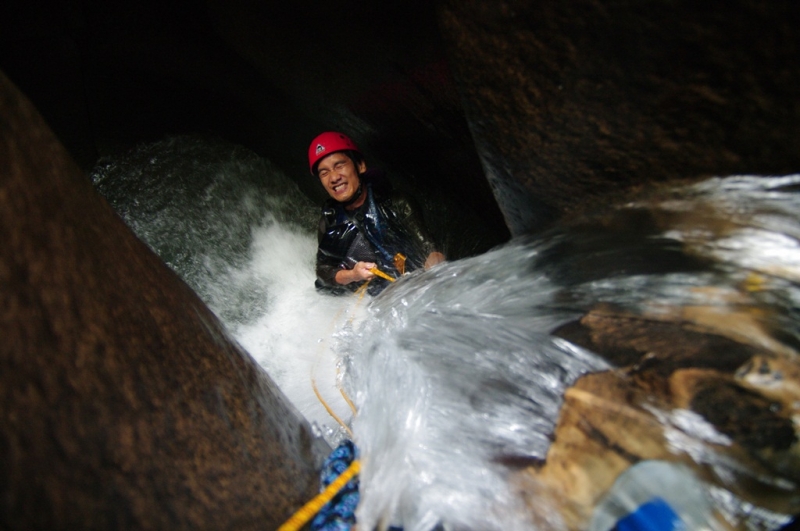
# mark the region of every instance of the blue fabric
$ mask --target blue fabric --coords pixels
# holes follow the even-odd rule
[[[330,502],[324,505],[312,521],[309,528],[313,531],[350,531],[355,524],[355,511],[359,501],[359,480],[357,475],[343,487]],[[351,441],[345,441],[332,452],[326,460],[320,473],[321,492],[344,472],[357,457],[357,449]]]
[[[686,529],[684,524],[680,518],[666,501],[661,498],[656,497],[640,506],[633,512],[618,521],[614,529],[617,531],[680,531]]]

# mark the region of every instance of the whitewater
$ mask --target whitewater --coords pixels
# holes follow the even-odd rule
[[[610,368],[601,357],[550,334],[553,329],[578,317],[599,302],[610,302],[635,311],[694,303],[697,286],[713,286],[721,292],[732,292],[755,271],[768,276],[773,300],[760,302],[779,306],[783,329],[796,336],[796,308],[800,307],[800,226],[797,194],[785,191],[800,186],[800,177],[713,179],[678,191],[662,201],[620,205],[619,210],[656,207],[669,214],[697,212],[710,203],[735,227],[718,235],[709,225],[676,223],[656,237],[649,235],[634,243],[609,229],[588,234],[561,229],[533,238],[518,239],[482,255],[446,263],[402,278],[377,298],[323,295],[314,290],[317,210],[289,179],[264,160],[239,147],[199,138],[176,138],[140,147],[126,156],[102,161],[92,174],[93,182],[132,229],[201,296],[239,343],[261,365],[322,438],[332,447],[352,436],[363,455],[359,525],[366,529],[395,525],[408,530],[447,529],[562,529],[559,515],[542,506],[533,510],[520,500],[519,488],[536,489],[537,485],[512,484],[508,462],[541,462],[546,456],[565,390],[584,374]],[[689,271],[681,257],[670,267],[642,266],[652,254],[663,256],[678,247],[719,265],[705,271]],[[786,520],[783,514],[758,517],[766,530]]]

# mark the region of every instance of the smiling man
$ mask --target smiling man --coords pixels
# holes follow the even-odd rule
[[[316,288],[338,294],[356,290],[366,282],[370,283],[367,291],[373,295],[380,292],[388,283],[384,275],[396,278],[406,272],[421,268],[428,268],[444,260],[444,255],[436,249],[426,230],[418,211],[410,199],[394,192],[381,172],[368,171],[364,157],[354,142],[344,134],[337,132],[324,132],[314,139],[309,147],[308,156],[311,173],[319,178],[330,198],[323,207],[319,228],[319,243],[317,255]]]

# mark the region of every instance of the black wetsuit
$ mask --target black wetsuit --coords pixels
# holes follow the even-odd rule
[[[319,241],[316,270],[317,276],[316,285],[318,289],[338,294],[357,290],[364,282],[354,282],[346,285],[336,284],[335,274],[342,269],[352,269],[356,262],[375,262],[378,268],[396,278],[400,273],[395,269],[393,258],[397,252],[406,256],[406,272],[422,267],[429,253],[435,249],[417,209],[408,198],[393,192],[389,183],[380,173],[369,172],[361,176],[362,185],[367,189],[367,197],[363,205],[352,211],[346,210],[342,204],[330,199],[323,206],[319,229]],[[375,295],[388,285],[388,281],[377,277],[370,281],[368,292]]]

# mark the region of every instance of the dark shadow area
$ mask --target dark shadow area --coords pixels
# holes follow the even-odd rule
[[[483,251],[507,239],[509,235],[481,168],[440,41],[434,8],[424,1],[377,7],[367,2],[323,3],[307,6],[245,1],[228,2],[150,1],[135,3],[85,1],[60,4],[46,2],[32,5],[13,2],[0,9],[0,68],[28,95],[79,164],[87,171],[101,157],[126,151],[138,143],[156,141],[168,135],[201,133],[217,136],[242,145],[275,163],[313,199],[321,200],[325,192],[307,173],[306,151],[309,141],[322,130],[341,129],[355,138],[372,166],[384,168],[399,187],[413,191],[425,208],[432,231],[453,258]]]

